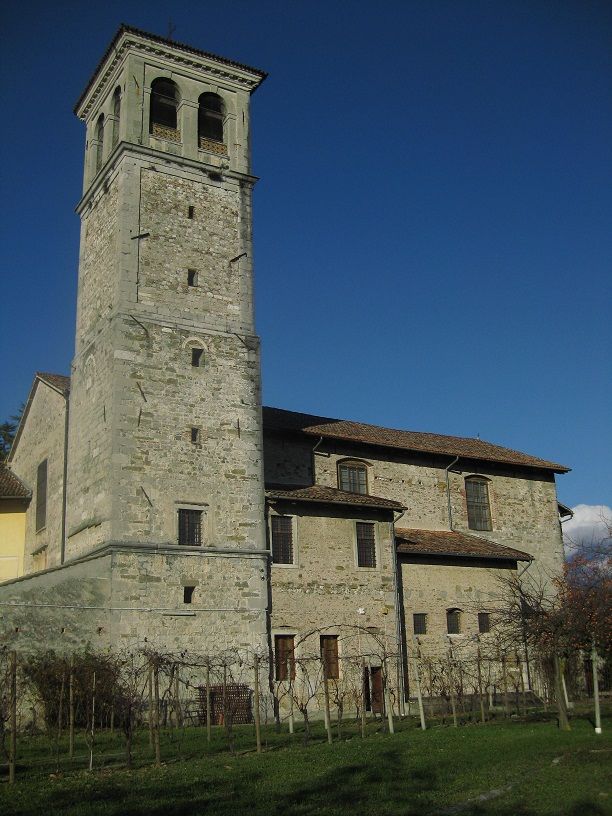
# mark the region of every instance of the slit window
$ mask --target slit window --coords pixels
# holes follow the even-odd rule
[[[96,149],[96,172],[102,167],[103,153],[104,122],[104,116],[102,113],[97,121],[95,134],[96,144],[95,151]]]
[[[457,609],[449,609],[446,614],[447,620],[447,634],[461,634],[461,610]]]
[[[488,531],[492,530],[488,483],[487,479],[475,477],[470,477],[465,480],[465,487],[469,529],[484,531]]]
[[[202,361],[203,349],[201,348],[195,347],[191,349],[191,365],[194,367],[200,367]]]
[[[365,567],[372,568],[376,567],[376,549],[374,523],[356,522],[356,528],[357,550],[357,562],[359,567]]]
[[[191,427],[190,430],[190,439],[193,444],[196,444],[200,442],[200,429],[197,427]]]
[[[284,516],[272,515],[271,520],[272,558],[273,563],[278,564],[293,564],[293,519],[289,516]]]
[[[195,586],[184,586],[183,591],[183,600],[184,604],[190,604],[192,603]]]
[[[413,630],[415,635],[422,635],[427,634],[427,613],[413,613]]]
[[[202,511],[190,509],[178,509],[178,541],[179,545],[192,546],[200,546],[202,543],[202,536],[201,532],[202,524]]]
[[[198,279],[196,270],[192,269],[187,269],[187,285],[190,287],[196,287],[198,284]]]
[[[320,650],[324,673],[327,679],[339,679],[339,673],[338,637],[334,635],[322,635],[320,638]]]
[[[48,460],[44,459],[38,466],[37,471],[36,504],[36,532],[40,531],[46,526],[47,504],[47,488]]]
[[[194,220],[195,208],[193,205],[189,205],[188,208],[188,219]]]
[[[275,643],[275,680],[280,681],[291,679],[295,679],[295,647],[293,635],[276,635],[274,639]]]
[[[113,146],[116,145],[119,139],[120,114],[121,104],[121,91],[120,87],[117,87],[114,92],[113,97],[113,117],[112,142]]]
[[[479,633],[489,633],[491,629],[490,618],[490,614],[486,612],[478,612],[478,623]]]

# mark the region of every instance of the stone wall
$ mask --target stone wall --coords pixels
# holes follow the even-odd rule
[[[59,392],[40,380],[36,380],[34,394],[17,445],[12,454],[11,469],[32,491],[32,499],[26,511],[26,521],[24,567],[26,573],[48,566],[60,564],[62,536],[66,399]],[[36,531],[37,481],[38,465],[47,459],[46,525],[40,530]]]

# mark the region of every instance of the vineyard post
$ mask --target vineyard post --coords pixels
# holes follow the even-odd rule
[[[210,674],[210,660],[208,660],[206,666],[206,712],[207,734],[207,741],[209,745],[211,742],[211,735],[212,731],[211,726],[211,697]]]
[[[595,711],[595,734],[602,734],[599,692],[598,671],[598,655],[595,643],[593,639],[591,653],[594,701]]]
[[[154,736],[155,758],[155,765],[158,766],[161,764],[160,737],[160,709],[159,686],[159,664],[156,659],[153,666],[154,717]]]
[[[328,680],[328,672],[325,657],[322,662],[323,666],[323,679],[324,693],[325,715],[325,725],[327,733],[327,740],[330,745],[333,741],[331,725],[330,704]]]
[[[95,733],[95,703],[96,681],[96,673],[94,670],[92,678],[92,692],[91,715],[90,748],[89,771],[93,771],[93,757]]]
[[[75,706],[74,683],[74,654],[71,654],[69,672],[69,755],[70,759],[74,759],[74,739],[75,717]]]
[[[15,784],[16,757],[17,743],[16,737],[17,725],[17,652],[13,650],[10,657],[10,725],[11,731],[9,749],[9,784]]]
[[[423,731],[426,730],[426,725],[423,702],[421,689],[419,669],[417,657],[413,657],[413,662],[415,677],[415,681],[419,711],[421,728]]]
[[[257,752],[261,753],[262,749],[261,742],[260,713],[260,701],[259,678],[259,657],[256,653],[254,656],[254,713],[256,737]]]

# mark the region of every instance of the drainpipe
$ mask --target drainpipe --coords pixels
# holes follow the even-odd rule
[[[449,471],[458,461],[460,457],[456,456],[454,460],[445,468],[446,489],[447,495],[448,521],[449,525],[449,530],[452,531],[453,529],[452,511],[451,504],[450,492],[449,477]]]
[[[404,602],[399,596],[398,566],[395,533],[395,523],[406,513],[403,510],[398,517],[393,520],[390,524],[392,555],[394,585],[395,607],[396,638],[398,651],[397,675],[398,685],[398,690],[400,694],[400,711],[405,714],[405,703],[406,695],[404,665],[403,642],[402,637],[400,604]]]

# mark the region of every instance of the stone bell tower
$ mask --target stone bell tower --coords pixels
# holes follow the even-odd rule
[[[254,328],[252,282],[251,199],[255,179],[251,174],[249,140],[249,98],[266,76],[262,71],[122,25],[74,109],[86,126],[84,189],[78,208],[81,225],[76,341],[70,404],[65,560],[111,553],[115,587],[136,576],[126,595],[163,609],[189,603],[189,614],[203,607],[218,614],[212,627],[237,643],[265,637],[266,580],[259,344]],[[136,625],[127,612],[117,632]]]

